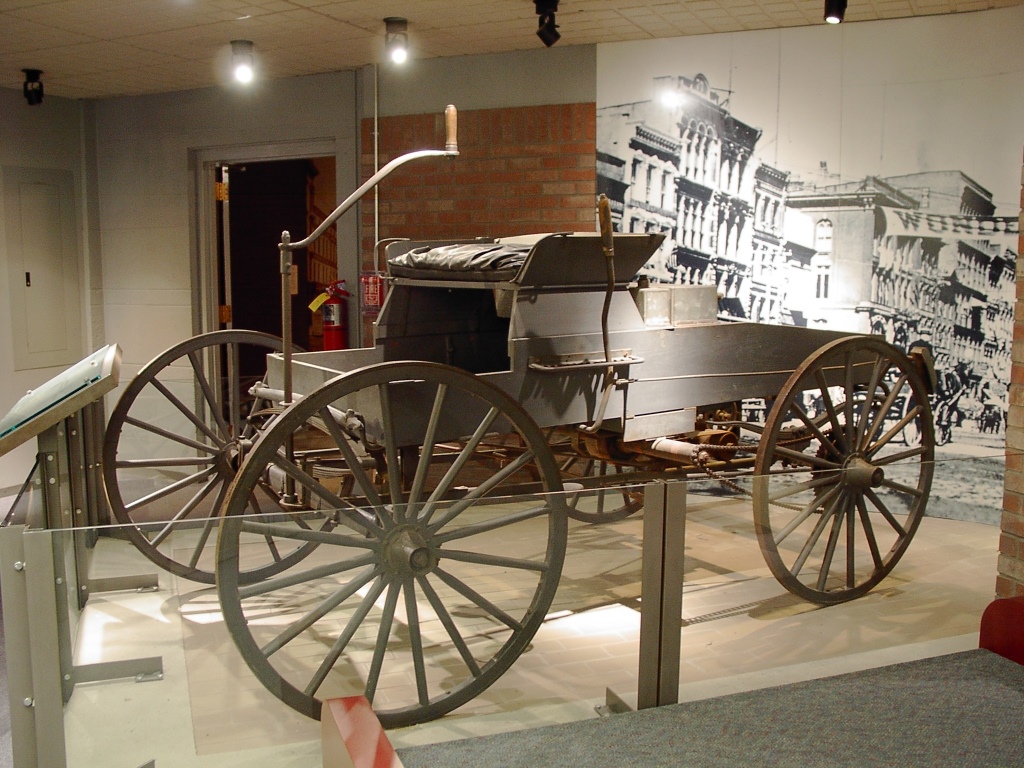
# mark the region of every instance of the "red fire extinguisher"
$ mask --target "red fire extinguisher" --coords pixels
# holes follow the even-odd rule
[[[328,285],[326,291],[322,293],[309,305],[312,311],[322,308],[323,318],[323,350],[336,350],[347,349],[347,297],[351,294],[346,290],[346,280],[338,280]]]

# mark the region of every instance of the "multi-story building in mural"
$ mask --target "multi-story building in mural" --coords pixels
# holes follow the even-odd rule
[[[974,417],[981,427],[992,431],[1002,427],[1010,368],[1016,253],[996,238],[977,232],[968,222],[991,219],[996,209],[990,193],[959,170],[877,178],[871,176],[857,182],[826,185],[791,185],[787,197],[787,210],[808,216],[816,234],[811,262],[816,290],[806,293],[801,309],[810,324],[881,334],[901,348],[923,341],[932,347],[940,373],[939,396],[948,400],[962,393],[950,418]],[[938,226],[926,228],[916,225],[926,218]]]
[[[757,161],[753,152],[762,132],[734,117],[728,109],[728,100],[700,74],[691,79],[679,76],[655,78],[661,99],[602,108],[598,112],[598,189],[609,197],[620,231],[666,233],[666,241],[642,272],[657,282],[716,284],[726,315],[784,323],[802,322],[790,314],[785,297],[789,270],[806,270],[811,252],[805,247],[787,245],[784,236],[785,203],[788,174]]]
[[[966,395],[958,407],[984,426],[985,413],[991,411],[990,425],[1001,430],[1009,373],[1016,252],[963,222],[994,217],[993,195],[960,171],[930,172],[841,182],[829,175],[823,163],[821,179],[802,180],[758,160],[755,149],[762,131],[734,117],[728,109],[728,93],[712,87],[705,76],[655,78],[661,98],[598,109],[598,186],[610,199],[618,230],[629,232],[658,232],[667,235],[663,245],[641,272],[655,282],[715,284],[719,290],[721,317],[834,328],[882,335],[900,347],[923,341],[932,347],[938,369],[956,380],[940,381],[940,396],[955,388]],[[940,226],[929,228],[909,226],[923,217]]]

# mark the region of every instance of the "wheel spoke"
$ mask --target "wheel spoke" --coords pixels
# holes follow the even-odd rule
[[[351,547],[378,551],[379,547],[376,541],[335,533],[331,531],[292,528],[282,524],[244,520],[241,524],[241,531],[245,533],[251,533],[266,537],[271,537],[339,546]]]
[[[855,505],[852,498],[848,496],[846,502],[846,569],[847,574],[846,585],[847,588],[853,588],[856,583],[856,562],[855,556],[856,550],[855,509]]]
[[[214,443],[222,448],[227,442],[221,437],[198,417],[192,410],[187,407],[161,382],[154,378],[150,383],[179,411],[204,434],[210,438]]]
[[[919,446],[908,450],[873,459],[873,463],[877,466],[882,466],[894,464],[913,457],[923,455],[927,452],[927,448],[923,446]]]
[[[432,513],[433,506],[448,493],[452,485],[465,465],[470,459],[491,426],[501,413],[496,407],[492,407],[477,428],[466,444],[459,453],[426,502],[421,518],[424,522],[429,521]]]
[[[824,406],[833,430],[834,436],[842,441],[841,450],[845,451],[849,443],[845,440],[844,431],[841,423],[834,403],[829,392],[829,387],[822,369],[816,369],[814,378],[818,385]]]
[[[186,466],[199,466],[212,464],[218,460],[216,456],[204,456],[200,457],[180,457],[157,459],[138,459],[118,460],[114,466],[119,469],[164,468],[172,468]]]
[[[156,548],[166,537],[171,532],[175,525],[190,514],[203,500],[220,480],[219,476],[212,476],[204,485],[166,524],[157,534],[150,539],[150,543]]]
[[[872,524],[862,495],[858,495],[856,502],[858,513],[860,517],[867,541],[872,560],[876,569],[883,568],[883,562],[874,532],[874,528]]]
[[[844,357],[844,384],[843,382],[845,400],[843,406],[845,421],[845,445],[852,446],[856,445],[854,438],[854,424],[853,401],[854,388],[853,373],[853,358],[851,352],[845,352]]]
[[[480,668],[457,628],[449,612],[426,577],[420,576],[417,580],[424,594],[438,618],[441,622],[464,662],[474,678],[479,677],[481,673]]]
[[[252,509],[254,514],[245,516],[246,522],[256,517],[263,517],[270,514],[283,515],[289,518],[292,523],[305,530],[312,530],[303,518],[302,512],[281,508],[279,497],[263,483],[258,483],[249,497],[249,503],[246,509]],[[276,507],[276,512],[265,513],[256,495],[257,489],[263,492]],[[321,526],[321,530],[327,527],[329,518],[325,518]]]
[[[794,402],[790,409],[795,412],[799,418],[812,432],[822,445],[832,454],[842,462],[843,456],[841,452],[834,444],[819,428],[807,414],[803,408],[798,403]]]
[[[837,494],[841,492],[842,487],[838,482],[820,497],[813,500],[806,506],[776,535],[775,540],[777,544],[781,544],[792,532],[810,517],[810,515],[821,509],[833,500]]]
[[[769,502],[774,502],[808,490],[815,489],[826,485],[830,485],[838,482],[840,478],[838,470],[833,473],[826,473],[823,477],[819,477],[811,480],[796,484],[786,484],[769,494],[768,498]]]
[[[860,444],[863,450],[866,452],[872,449],[872,442],[880,429],[884,423],[886,415],[889,413],[907,380],[907,376],[904,374],[894,383],[885,399],[877,410],[875,419]],[[883,444],[888,441],[879,441]],[[877,446],[874,450],[878,450]]]
[[[364,695],[372,704],[376,691],[386,651],[394,622],[397,603],[403,584],[396,579],[388,585],[388,591],[381,614],[377,637],[371,662],[366,678]]]
[[[535,454],[530,450],[522,454],[478,486],[467,493],[460,499],[452,504],[445,513],[436,520],[431,521],[432,514],[438,508],[432,502],[428,504],[421,519],[423,523],[430,522],[430,530],[436,532],[442,528],[471,506],[475,502],[485,496],[492,490],[533,460]]]
[[[522,623],[512,617],[506,612],[481,595],[452,574],[438,567],[434,572],[437,577],[493,617],[510,628],[517,631],[522,629]]]
[[[321,602],[318,606],[290,624],[284,631],[260,649],[264,656],[268,658],[312,626],[318,621],[356,593],[367,584],[380,575],[380,566],[367,568],[342,587],[336,590]]]
[[[899,522],[882,501],[871,489],[865,489],[864,495],[870,500],[872,504],[883,516],[900,537],[907,536],[907,531]]]
[[[230,439],[231,433],[227,424],[224,420],[220,405],[202,369],[202,363],[196,350],[191,350],[187,355],[196,378],[212,416],[217,422],[225,439]]]
[[[891,441],[895,437],[902,432],[905,427],[911,422],[915,420],[922,411],[921,406],[915,406],[876,442],[866,447],[866,454],[871,457]],[[926,448],[922,445],[922,449]]]
[[[290,572],[286,575],[273,577],[264,581],[243,587],[238,590],[241,599],[245,599],[258,596],[318,579],[332,576],[345,571],[369,565],[375,562],[374,553],[370,552],[353,557],[346,560],[319,565],[296,572]]]
[[[201,471],[188,476],[160,489],[140,498],[129,504],[125,505],[126,510],[133,512],[155,501],[170,495],[188,486],[206,479],[217,472],[216,467],[209,467]]]
[[[882,486],[896,492],[919,498],[923,495],[923,491],[919,488],[914,488],[887,478],[882,481]]]
[[[317,692],[331,670],[366,617],[387,584],[383,577],[378,577],[354,613],[350,618],[345,628],[336,640],[305,688],[306,695],[312,696]]]
[[[403,590],[405,594],[406,613],[410,644],[410,651],[413,663],[418,702],[421,706],[425,706],[429,700],[424,662],[424,652],[420,628],[418,608],[416,599],[413,579],[409,578],[403,582]]]
[[[420,457],[410,492],[408,502],[409,506],[408,519],[416,519],[419,511],[420,502],[428,471],[430,467],[436,440],[436,431],[441,416],[443,404],[447,391],[447,385],[439,383],[437,388],[423,439]]]
[[[819,572],[816,586],[819,591],[825,591],[828,577],[831,570],[831,566],[839,536],[842,528],[845,515],[846,500],[845,495],[837,505],[836,512],[832,514],[832,525]]]
[[[474,536],[548,514],[551,510],[547,505],[533,508],[490,519],[486,521],[469,525],[437,534],[434,538],[437,543],[442,543]]]
[[[790,570],[794,577],[798,577],[799,574],[828,523],[829,519],[834,513],[836,506],[841,498],[841,496],[833,500],[828,509],[824,509],[818,521],[804,545]]]
[[[377,388],[381,410],[388,483],[392,507],[396,520],[401,519],[402,515],[401,511],[403,502],[401,464],[399,460],[394,431],[396,427],[392,415],[389,383],[380,383]]]
[[[826,470],[836,470],[840,469],[840,465],[822,458],[809,454],[776,445],[773,452],[778,456],[792,461]]]
[[[222,446],[218,445],[212,446],[177,434],[156,426],[141,421],[132,417],[126,417],[123,422],[149,432],[153,434],[209,454],[218,454]]]
[[[356,483],[371,506],[380,509],[385,506],[377,491],[375,486],[364,470],[348,439],[334,418],[330,409],[326,407],[320,410],[319,414],[328,432],[341,452],[344,459]]]
[[[862,406],[861,415],[857,422],[857,427],[854,445],[860,446],[862,450],[870,439],[865,440],[865,434],[872,411],[872,405],[875,395],[883,374],[889,367],[891,361],[883,356],[878,356],[872,367],[872,371],[865,392],[865,399]],[[879,416],[871,421],[873,429],[877,429],[877,425],[889,408],[881,408]]]
[[[499,567],[504,567],[542,572],[549,568],[546,562],[514,558],[504,556],[459,550],[443,549],[440,553],[444,558],[457,561]]]
[[[314,478],[278,453],[272,460],[273,464],[282,470],[312,493],[316,495],[332,509],[346,513],[342,519],[343,522],[350,522],[368,532],[377,535],[382,535],[383,531],[371,521],[365,511],[358,508],[330,491]],[[359,516],[353,517],[353,512]]]
[[[227,378],[229,414],[230,437],[240,437],[242,430],[240,373],[239,345],[235,343],[228,343],[225,348],[225,354],[227,365]]]
[[[211,534],[218,520],[217,516],[210,516],[205,521],[199,538],[193,550],[193,552],[188,564],[189,569],[195,569],[204,550]],[[228,487],[226,482],[221,485],[214,506],[214,510],[219,510],[222,506],[227,493]]]

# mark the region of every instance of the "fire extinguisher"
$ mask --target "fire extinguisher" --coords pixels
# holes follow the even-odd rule
[[[351,294],[346,290],[346,280],[339,280],[328,284],[326,291],[317,296],[309,306],[312,311],[322,308],[323,316],[323,350],[336,350],[347,349],[347,297]]]

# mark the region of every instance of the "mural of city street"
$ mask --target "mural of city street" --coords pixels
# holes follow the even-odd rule
[[[640,273],[653,283],[715,285],[721,318],[875,333],[904,350],[926,346],[935,358],[938,380],[933,403],[938,458],[948,465],[937,475],[929,514],[998,522],[1002,495],[1002,451],[1006,420],[1015,293],[1024,108],[1002,97],[1024,91],[1024,78],[1005,30],[1024,30],[1024,9],[870,24],[731,34],[600,46],[598,53],[597,155],[598,191],[610,197],[616,230],[666,234],[663,246]],[[984,34],[960,37],[985,42],[949,58],[944,48],[964,23],[984,26]]]

